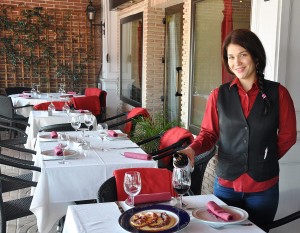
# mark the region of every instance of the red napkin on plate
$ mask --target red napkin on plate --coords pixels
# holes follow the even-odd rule
[[[108,130],[107,132],[108,136],[113,137],[117,137],[118,136],[118,132],[117,134],[114,130]]]
[[[51,134],[51,138],[57,138],[58,136],[58,135],[56,131],[52,131]]]
[[[56,156],[62,156],[63,154],[63,153],[62,149],[58,146],[57,145],[54,149],[54,152]]]
[[[207,204],[207,209],[208,211],[221,219],[225,221],[229,221],[233,219],[233,215],[232,214],[228,212],[213,201],[209,201]]]
[[[28,94],[23,93],[25,94],[19,94],[19,97],[28,98],[32,96]]]
[[[124,152],[124,156],[128,158],[131,158],[145,160],[150,160],[151,158],[151,156],[147,154],[140,153],[130,152]]]
[[[171,193],[169,192],[163,192],[159,193],[145,194],[141,194],[137,195],[134,199],[134,203],[136,204],[139,204],[155,202],[159,202],[170,201],[171,199]]]

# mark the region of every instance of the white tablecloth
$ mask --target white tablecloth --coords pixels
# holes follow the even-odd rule
[[[37,133],[39,132],[40,127],[46,126],[48,125],[66,123],[70,122],[70,116],[68,116],[65,112],[61,111],[55,111],[52,116],[48,116],[48,112],[46,111],[31,111],[29,116],[28,123],[31,125],[25,129],[28,136],[27,141],[25,145],[26,148],[30,149],[34,149],[34,145],[36,140]],[[93,124],[93,129],[96,129],[97,123],[96,119],[95,117]]]
[[[120,168],[139,167],[158,167],[155,161],[131,159],[123,156],[121,152],[127,151],[144,152],[139,148],[133,148],[129,149],[123,147],[138,147],[131,140],[124,140],[110,141],[105,139],[103,145],[94,130],[87,133],[92,136],[84,138],[89,141],[91,145],[91,149],[87,157],[81,155],[76,159],[68,160],[69,164],[59,164],[57,160],[47,161],[43,161],[40,152],[45,150],[52,149],[57,145],[57,142],[38,142],[36,148],[38,153],[35,159],[35,165],[41,166],[42,170],[39,176],[34,176],[34,180],[38,180],[38,184],[34,191],[33,200],[30,209],[36,216],[39,232],[47,233],[60,218],[66,214],[68,205],[75,201],[92,199],[96,199],[98,190],[102,183],[113,175],[113,171]],[[111,149],[104,151],[98,150],[102,146],[105,148],[121,148],[119,149]],[[74,132],[68,132],[71,136],[77,134]],[[81,135],[78,131],[77,135]]]
[[[46,102],[50,102],[51,100],[52,99],[48,96],[53,96],[53,101],[65,101],[65,99],[64,98],[60,98],[61,94],[59,93],[42,93],[39,97],[37,96],[26,97],[18,96],[21,94],[16,94],[10,95],[14,107],[18,107],[28,105],[34,105]],[[32,109],[32,107],[25,107],[27,108],[23,108],[17,109],[16,113],[25,116],[23,117],[28,117]]]
[[[111,202],[109,203],[105,203],[81,205],[76,205],[78,206],[71,205],[68,207],[63,233],[96,233],[103,232],[118,233],[127,232],[118,224],[118,219],[121,214],[116,204]],[[191,214],[192,210],[188,210],[191,218],[190,222],[187,227],[179,232],[186,233],[197,233],[201,232],[206,233],[213,233],[217,232],[230,233],[263,233],[263,231],[255,225],[247,226],[240,226],[236,225],[232,226],[227,226],[219,230],[211,227],[201,222],[195,218]],[[219,204],[225,204],[219,199],[213,195],[200,195],[198,196],[187,196],[183,197],[184,203],[191,207],[205,207],[207,202],[212,200]],[[122,201],[121,205],[127,209],[129,208]],[[250,222],[247,219],[246,222]]]

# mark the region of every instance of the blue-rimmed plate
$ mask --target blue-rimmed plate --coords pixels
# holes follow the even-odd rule
[[[155,231],[156,232],[165,233],[169,233],[176,232],[184,228],[188,225],[190,221],[190,217],[188,213],[187,212],[183,210],[173,206],[154,204],[155,205],[150,205],[138,207],[133,208],[126,211],[119,217],[119,223],[122,228],[130,232],[137,233],[139,233],[154,232],[150,230],[146,231],[135,227],[130,224],[130,220],[132,216],[138,213],[146,211],[147,212],[151,211],[152,212],[165,212],[170,216],[174,217],[176,219],[176,223],[169,228],[160,231],[156,227]]]

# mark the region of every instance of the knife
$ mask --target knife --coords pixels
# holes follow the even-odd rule
[[[118,201],[115,201],[116,205],[117,205],[120,212],[123,213],[125,212],[123,208]]]

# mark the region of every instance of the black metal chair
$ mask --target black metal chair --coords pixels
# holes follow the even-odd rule
[[[43,132],[60,131],[75,131],[75,130],[71,125],[70,123],[64,123],[60,124],[57,124],[49,125],[41,127],[40,126],[39,132]],[[81,128],[87,128],[87,127],[84,123],[83,125],[82,123]],[[91,131],[93,128],[93,126],[91,126],[90,129]]]
[[[263,226],[262,229],[267,232],[269,232],[269,230],[285,225],[294,221],[300,219],[300,211],[297,211],[293,213],[279,219],[273,221],[271,224]]]
[[[1,229],[1,233],[6,233],[6,225],[7,221],[8,221],[31,215],[34,214],[30,211],[30,207],[32,200],[32,196],[23,197],[5,201],[3,199],[3,193],[25,187],[29,187],[32,185],[36,185],[31,182],[26,180],[20,179],[6,175],[0,174],[0,189],[1,193],[0,200],[0,217]]]
[[[9,126],[13,126],[23,129],[21,130],[25,130],[26,126],[23,124],[18,123],[20,122],[14,122],[14,120],[22,121],[26,123],[28,122],[28,118],[18,114],[16,112],[17,109],[26,108],[30,107],[31,109],[32,107],[32,105],[27,105],[18,107],[14,107],[12,101],[10,97],[4,96],[0,96],[0,107],[1,105],[0,112],[1,122],[7,123]],[[10,136],[12,136],[11,131],[10,132]],[[4,119],[6,118],[7,120]]]
[[[144,108],[137,107],[127,112],[124,112],[111,117],[107,118],[106,119],[101,121],[101,123],[107,123],[108,125],[108,129],[119,129],[126,133],[130,136],[132,136],[134,132],[136,124],[134,120],[140,117],[148,117],[150,116],[147,110]]]
[[[31,89],[30,87],[23,87],[17,86],[19,87],[9,87],[5,88],[6,95],[8,96],[14,94],[20,94],[24,92],[24,91],[28,92],[32,90]]]

